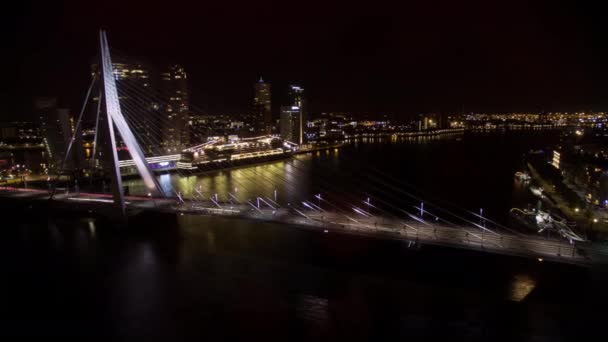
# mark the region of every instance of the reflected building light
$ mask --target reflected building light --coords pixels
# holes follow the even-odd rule
[[[512,281],[511,284],[509,296],[509,299],[516,302],[520,302],[524,300],[533,290],[536,286],[536,281],[528,275],[523,274],[521,275],[516,275]]]
[[[171,193],[172,189],[173,189],[171,179],[171,175],[169,174],[161,174],[159,178],[159,183],[165,193]]]
[[[303,319],[315,324],[324,324],[329,318],[329,303],[328,299],[314,296],[312,295],[301,295],[298,299],[297,303],[296,308],[297,315]]]
[[[88,223],[89,232],[91,236],[91,237],[95,238],[96,234],[96,226],[94,220],[90,220]]]

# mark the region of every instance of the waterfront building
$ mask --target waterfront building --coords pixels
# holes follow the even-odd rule
[[[272,134],[271,90],[271,84],[264,81],[262,77],[260,77],[259,81],[254,84],[254,89],[255,93],[254,98],[254,123],[257,133],[268,134]]]
[[[189,115],[189,98],[187,82],[187,75],[183,67],[179,65],[171,65],[168,71],[161,73],[161,86],[164,102],[161,109],[163,113],[164,119],[161,126],[162,130],[162,143],[163,153],[177,153],[190,144]]]
[[[280,134],[282,139],[294,143],[299,144],[303,144],[303,131],[302,114],[301,109],[297,106],[282,106],[280,114]]]
[[[40,132],[45,149],[48,169],[56,171],[60,168],[64,159],[66,160],[64,167],[68,169],[75,166],[74,161],[70,158],[65,158],[68,144],[72,136],[72,124],[68,109],[58,107],[58,103],[56,98],[48,97],[40,97],[35,99],[34,104],[34,111],[40,122]]]
[[[162,72],[146,64],[136,61],[120,59],[115,59],[113,63],[113,73],[116,81],[121,103],[121,108],[146,156],[152,156],[178,152],[190,144],[188,76],[184,68],[176,64],[172,64]],[[97,64],[92,64],[91,68],[93,77],[98,77],[99,69]],[[95,105],[90,107],[96,109],[98,98],[94,96]],[[103,124],[103,114],[100,118],[100,124]],[[94,90],[93,94],[98,94],[98,90]],[[123,145],[119,138],[119,145]]]
[[[161,137],[160,105],[161,99],[150,95],[150,88],[157,88],[157,78],[148,65],[135,61],[114,58],[113,65],[113,72],[119,94],[122,111],[136,137],[138,138],[138,142],[146,156],[159,154],[159,137]],[[91,67],[91,76],[99,78],[99,66],[95,62]],[[99,89],[93,90],[94,98],[94,105],[89,107],[96,111]],[[105,115],[100,115],[99,127],[104,127]],[[99,144],[98,153],[103,155],[103,144]],[[118,142],[119,147],[125,147],[119,135]],[[129,157],[122,153],[120,157]],[[97,117],[95,113],[89,117]],[[102,86],[100,81],[97,86]]]
[[[307,106],[306,101],[304,95],[304,89],[297,85],[290,85],[288,88],[288,106],[291,106],[292,108],[297,107],[299,108],[299,117],[298,121],[299,127],[300,144],[306,141],[305,138],[305,124],[308,119],[307,112]]]

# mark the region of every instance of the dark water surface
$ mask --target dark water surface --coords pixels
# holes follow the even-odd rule
[[[320,193],[328,202],[328,209],[333,209],[331,205],[351,211],[352,205],[365,206],[362,202],[368,198],[381,209],[393,214],[396,208],[414,212],[422,199],[426,204],[426,209],[435,214],[448,217],[431,205],[435,204],[459,215],[467,215],[467,211],[478,213],[483,207],[484,216],[503,224],[509,224],[508,215],[509,209],[516,206],[522,207],[535,202],[521,181],[514,178],[514,172],[524,170],[523,154],[532,149],[544,149],[559,140],[559,133],[555,131],[518,131],[503,133],[481,133],[425,138],[394,139],[388,138],[367,138],[358,140],[343,148],[300,155],[295,158],[233,169],[214,171],[192,176],[176,174],[160,176],[160,181],[166,192],[171,193],[179,192],[183,197],[190,198],[197,195],[197,189],[205,200],[217,196],[220,201],[229,201],[229,193],[236,194],[240,200],[250,199],[254,203],[257,196],[273,198],[275,189],[280,205],[299,204],[304,200],[316,202],[315,195]],[[133,195],[145,195],[147,191],[140,180],[134,179],[125,182]],[[411,195],[421,198],[416,200]]]
[[[151,215],[134,219],[129,230],[115,230],[112,224],[98,220],[70,217],[7,202],[0,204],[0,211],[6,219],[0,241],[2,282],[0,335],[38,336],[43,335],[79,336],[85,339],[128,340],[134,337],[163,340],[187,339],[202,340],[223,340],[231,337],[246,340],[416,340],[433,337],[454,340],[529,341],[591,339],[591,334],[601,332],[606,316],[606,274],[599,268],[586,268],[430,246],[409,246],[405,243],[297,229],[274,224],[207,217]],[[521,164],[521,151],[544,144],[537,133],[517,134],[467,137],[458,141],[445,139],[423,144],[394,143],[362,144],[325,155],[300,157],[296,162],[286,161],[255,167],[300,167],[311,166],[290,176],[288,171],[282,174],[314,188],[321,178],[336,185],[336,193],[353,180],[337,181],[346,170],[358,177],[353,163],[361,163],[360,170],[376,167],[387,176],[397,176],[416,186],[416,191],[443,198],[465,207],[476,207],[480,201],[497,216],[519,198],[512,174]],[[189,182],[206,182],[209,193],[232,186],[240,171],[242,192],[246,170],[235,170],[204,177],[195,177]],[[260,189],[270,190],[282,183],[268,184],[260,180]],[[284,196],[296,195],[284,188]]]

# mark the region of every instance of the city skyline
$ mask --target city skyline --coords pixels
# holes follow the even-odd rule
[[[386,4],[379,2],[194,2],[107,1],[95,4],[67,1],[15,4],[0,30],[7,50],[0,90],[0,204],[4,259],[3,336],[39,338],[206,340],[356,341],[363,340],[577,341],[601,335],[608,292],[608,62],[607,28],[601,6],[556,0],[492,2],[415,1]]]
[[[405,11],[349,5],[330,5],[321,13],[306,9],[291,14],[286,8],[263,4],[258,8],[242,3],[238,14],[219,4],[207,10],[191,4],[167,8],[151,5],[144,8],[136,3],[123,6],[124,14],[112,12],[91,13],[78,4],[23,6],[20,11],[23,15],[25,26],[10,27],[15,54],[8,56],[16,82],[5,88],[3,116],[20,116],[31,104],[31,99],[38,96],[56,96],[65,101],[69,107],[77,107],[86,87],[86,64],[95,53],[95,32],[101,27],[107,28],[116,50],[146,57],[158,64],[180,63],[189,71],[192,81],[191,102],[209,112],[246,112],[250,106],[251,82],[262,75],[270,82],[278,85],[299,84],[308,89],[310,112],[352,111],[365,112],[392,112],[402,115],[438,111],[456,112],[464,108],[468,111],[544,111],[607,110],[608,101],[605,95],[608,91],[601,80],[608,77],[608,68],[601,62],[608,53],[601,45],[601,30],[586,34],[598,24],[582,19],[598,10],[590,5],[559,4],[530,6],[518,3],[503,6],[478,3],[453,5],[440,4],[449,9],[454,18],[437,13],[428,5],[416,3]],[[167,11],[167,25],[146,25],[139,16],[125,15],[141,9],[150,16]],[[295,53],[285,55],[290,35],[298,36],[301,43]],[[263,43],[249,39],[248,30],[254,26],[259,32]],[[281,104],[288,94],[276,92],[277,102]],[[51,14],[61,15],[61,22],[50,21]],[[222,14],[232,19],[225,23],[218,21]],[[204,24],[196,27],[192,22],[200,17]]]

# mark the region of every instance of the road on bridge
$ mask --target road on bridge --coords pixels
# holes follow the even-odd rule
[[[149,210],[158,210],[183,214],[212,215],[269,221],[321,230],[326,233],[338,232],[403,240],[411,244],[430,244],[477,250],[494,253],[537,258],[541,261],[548,260],[571,263],[590,264],[595,262],[608,263],[608,249],[591,243],[579,244],[572,244],[565,240],[554,238],[544,238],[537,235],[530,235],[496,232],[481,227],[449,225],[438,221],[426,221],[418,217],[402,219],[368,215],[350,214],[295,207],[282,208],[267,202],[262,207],[259,203],[219,202],[212,199],[204,202],[184,202],[174,198],[164,199],[133,196],[126,196],[127,205],[130,209]],[[79,203],[84,209],[93,206],[113,204],[112,196],[107,194],[57,192],[54,197],[56,201],[64,203]],[[50,196],[49,191],[8,187],[0,187],[0,194],[6,197],[48,200]]]

